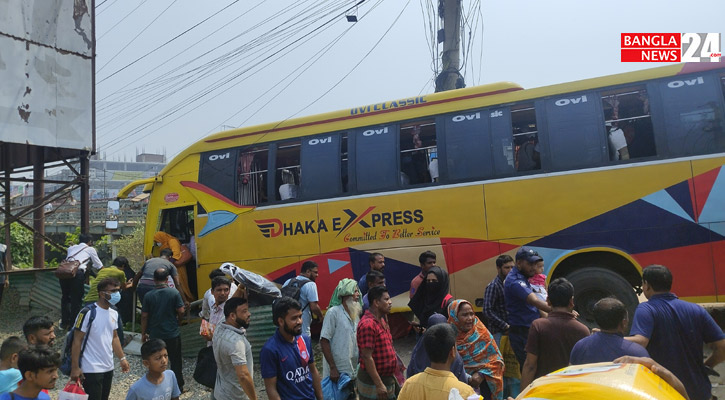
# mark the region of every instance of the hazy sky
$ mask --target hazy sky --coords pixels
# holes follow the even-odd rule
[[[366,0],[355,10],[359,23],[347,23],[344,10],[354,5],[355,1],[251,0],[96,0],[97,78],[97,141],[100,153],[110,159],[131,159],[136,152],[165,152],[170,157],[210,133],[239,126],[245,126],[354,107],[392,99],[433,92],[434,60],[429,37],[438,0]],[[486,2],[463,0],[464,15],[467,19],[465,78],[467,86],[510,80],[528,88],[665,65],[653,63],[620,63],[620,32],[720,32],[724,38],[725,0],[693,0],[689,2],[638,0],[581,1],[575,0]],[[166,45],[168,41],[207,18],[208,20]]]

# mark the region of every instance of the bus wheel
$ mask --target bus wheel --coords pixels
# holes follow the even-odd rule
[[[607,297],[614,297],[621,301],[625,306],[629,313],[629,320],[631,321],[636,307],[639,303],[638,298],[632,286],[622,277],[616,273],[604,268],[598,267],[584,267],[566,276],[574,287],[574,300],[575,308],[579,314],[579,319],[584,323],[590,327],[596,326],[594,318],[593,309],[596,302],[601,299]]]

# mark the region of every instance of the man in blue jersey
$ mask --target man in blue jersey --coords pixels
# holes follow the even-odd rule
[[[307,400],[312,399],[323,400],[320,376],[314,362],[314,354],[312,349],[310,337],[302,334],[302,311],[299,302],[289,297],[281,297],[273,306],[273,321],[278,328],[272,337],[267,340],[260,353],[261,372],[269,400]]]
[[[643,270],[643,293],[648,300],[637,307],[634,317],[629,339],[645,347],[654,360],[670,371],[682,381],[691,400],[705,400],[711,398],[711,386],[706,371],[706,366],[711,368],[725,360],[725,335],[710,315],[699,305],[679,300],[675,294],[671,292],[672,274],[667,268],[661,265],[650,265]],[[703,362],[703,343],[708,344],[714,352]]]

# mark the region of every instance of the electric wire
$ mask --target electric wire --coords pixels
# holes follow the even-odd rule
[[[234,55],[234,52],[241,53],[251,49],[249,45],[247,45],[238,48],[231,52],[226,53],[225,55],[216,59],[210,63],[207,63],[207,65],[218,64],[227,63],[224,59],[230,59],[230,55]],[[175,90],[172,92],[167,91],[156,94],[159,96],[166,96],[170,94],[174,93],[179,90]],[[142,109],[148,106],[145,104],[139,104],[137,99],[135,99],[138,107]],[[258,47],[265,48],[265,42],[261,42]],[[247,57],[256,57],[256,54],[247,54],[246,58]],[[284,41],[288,37],[284,36],[277,40]],[[150,98],[150,101],[153,102],[159,100],[156,98]],[[126,110],[120,114],[125,115],[127,114]],[[300,31],[299,29],[291,33],[292,34]],[[178,81],[175,86],[175,87],[179,88]],[[191,84],[188,82],[183,82],[187,85]],[[194,77],[188,77],[185,79],[191,79]],[[285,24],[283,22],[280,26]],[[275,29],[279,27],[278,25]],[[207,71],[207,76],[209,76]],[[220,59],[222,62],[220,63]],[[193,83],[193,81],[190,82]],[[285,31],[280,31],[283,32]]]
[[[196,28],[209,20],[241,0],[234,0],[229,4],[203,20],[170,39],[164,43],[131,62],[120,68],[102,79],[96,83],[98,84],[102,83],[112,77],[153,53],[157,51]],[[248,11],[223,26],[224,27],[263,3],[263,2],[257,4]],[[220,28],[212,33],[212,34],[217,32]],[[164,62],[169,62],[167,58]],[[210,36],[208,34],[204,39]]]
[[[128,13],[115,24],[107,31],[101,35],[95,40],[98,41],[101,39],[114,29],[143,5],[147,0],[142,0],[135,8]]]
[[[178,0],[173,0],[170,4],[139,32],[123,47],[112,57],[102,66],[98,69],[97,69],[96,73],[100,72],[117,57],[137,39],[144,32],[171,8]]]
[[[394,26],[410,3],[411,0],[408,0],[400,12],[395,19],[381,37],[366,54],[362,57],[358,63],[354,66],[339,80],[331,87],[321,95],[307,105],[284,120],[277,124],[277,126],[287,120],[299,114],[308,108],[328,94],[357,69],[357,68],[377,47],[387,35]]]
[[[148,89],[152,89],[161,86],[173,84],[177,86],[181,83],[177,80],[184,78],[186,75],[195,73],[199,74],[208,73],[207,69],[218,66],[219,62],[234,55],[234,51],[239,52],[249,51],[252,47],[246,44],[245,47],[238,48],[219,57],[203,65],[177,75],[173,75],[164,79],[155,79],[151,78],[150,82],[136,88],[148,93]],[[208,54],[218,48],[240,36],[253,30],[257,27],[274,18],[270,17],[250,28],[219,46],[195,58],[198,59]],[[139,93],[133,93],[130,91],[125,93],[123,97],[129,102],[137,103]],[[179,70],[183,67],[190,64],[193,60],[185,63],[171,70],[166,72],[166,76]],[[99,107],[102,109],[111,105]],[[290,11],[294,7],[288,7]]]
[[[106,145],[106,149],[111,148],[135,136],[153,124],[160,122],[168,118],[182,109],[204,97],[223,86],[227,84],[251,70],[255,66],[252,66],[240,72],[224,78],[218,81],[215,85],[200,92],[195,95],[190,97],[170,108],[159,116],[152,119],[138,126],[126,134],[112,141]],[[280,49],[269,55],[256,64],[270,60],[273,56],[279,56],[281,52],[290,48],[308,36],[330,24],[334,19],[327,21],[310,32],[288,43]],[[224,90],[229,90],[233,85]],[[238,81],[234,86],[239,83]]]

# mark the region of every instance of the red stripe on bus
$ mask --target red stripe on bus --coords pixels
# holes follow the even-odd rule
[[[401,108],[396,108],[376,111],[368,113],[353,115],[325,120],[312,122],[284,127],[231,136],[222,138],[205,140],[206,143],[212,143],[245,137],[262,134],[317,125],[336,122],[386,113],[439,104],[455,101],[467,100],[469,99],[511,92],[523,89],[519,88],[509,88],[502,90],[476,94],[424,103],[408,106]]]
[[[223,201],[228,204],[240,209],[247,209],[256,208],[253,206],[243,206],[235,203],[219,193],[208,187],[202,184],[196,182],[190,181],[181,181],[180,184],[185,187],[187,187],[198,190],[213,197]]]

